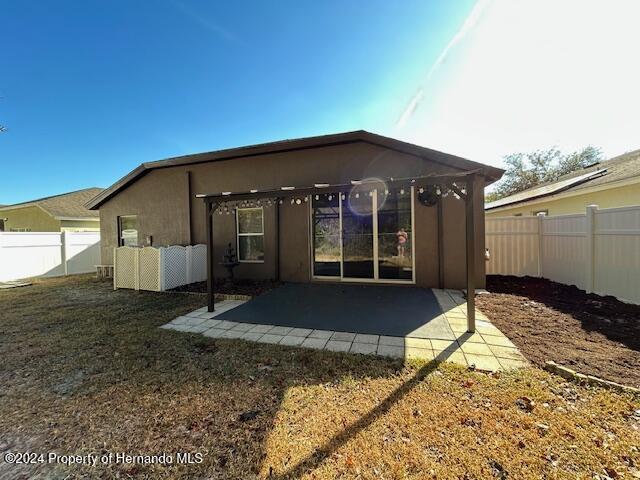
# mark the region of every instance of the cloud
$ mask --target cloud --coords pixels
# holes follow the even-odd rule
[[[640,147],[640,94],[640,64],[636,61],[639,44],[635,19],[640,18],[640,2],[620,0],[606,2],[583,0],[494,0],[483,5],[477,15],[459,30],[429,71],[417,94],[413,94],[402,115],[402,129],[395,134],[406,140],[495,165],[501,165],[503,156],[509,153],[556,146],[564,150],[574,150],[589,144],[601,147],[609,157]]]
[[[462,27],[458,30],[430,68],[426,75],[423,85],[428,84],[434,74],[446,60],[448,55],[455,47],[478,22],[485,7],[490,0],[478,0],[472,10],[463,23]],[[425,86],[419,88],[410,100],[407,106],[399,118],[396,124],[396,128],[400,129],[404,127],[415,111],[424,97]]]
[[[228,30],[191,9],[178,0],[170,0],[171,3],[184,15],[214,34],[221,39],[233,43],[240,41],[233,33]]]

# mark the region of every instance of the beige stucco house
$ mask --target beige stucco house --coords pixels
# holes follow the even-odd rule
[[[98,212],[87,209],[84,204],[103,190],[99,188],[89,188],[12,205],[4,205],[0,207],[0,231],[11,232],[22,232],[99,231],[100,227]]]
[[[538,186],[486,204],[485,209],[487,218],[511,216],[528,216],[544,213],[548,215],[557,215],[585,213],[587,205],[597,205],[601,208],[610,208],[640,205],[640,149],[590,166],[581,170],[566,175],[554,182]]]
[[[143,164],[91,200],[86,206],[100,213],[102,264],[113,264],[113,248],[123,245],[152,246],[204,244],[209,238],[207,222],[212,221],[212,275],[225,276],[227,271],[220,263],[229,243],[236,250],[240,264],[235,273],[238,278],[269,279],[297,282],[405,283],[426,287],[462,288],[466,285],[465,218],[472,218],[475,225],[474,263],[478,286],[484,286],[484,186],[502,177],[502,170],[441,152],[363,131],[352,132],[268,143],[184,156]],[[464,187],[455,187],[455,180],[471,182],[472,202],[467,202],[453,194],[440,198],[429,198],[435,176],[461,192]],[[225,197],[217,200],[205,196],[217,193]],[[215,213],[211,210],[211,201],[217,205]]]

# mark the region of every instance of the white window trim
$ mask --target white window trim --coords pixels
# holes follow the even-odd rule
[[[266,251],[264,237],[264,207],[247,207],[243,208],[237,207],[236,210],[236,248],[237,258],[239,263],[260,264],[265,263],[264,256],[266,255]],[[242,260],[240,257],[240,250],[239,241],[241,236],[263,236],[263,256],[263,260]],[[247,211],[249,210],[261,210],[261,220],[262,224],[261,227],[262,233],[239,233],[239,211]]]

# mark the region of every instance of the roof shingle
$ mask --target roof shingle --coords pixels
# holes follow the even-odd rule
[[[87,209],[84,205],[102,191],[101,188],[95,187],[38,199],[11,205],[7,205],[0,207],[2,209],[10,209],[18,207],[38,206],[54,217],[83,218],[95,218],[99,216],[99,212]]]

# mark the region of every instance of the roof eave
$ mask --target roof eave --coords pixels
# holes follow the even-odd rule
[[[362,141],[419,157],[455,168],[463,171],[479,169],[489,184],[501,178],[505,170],[486,165],[453,155],[362,130],[356,131],[272,142],[177,157],[173,157],[157,161],[143,163],[85,204],[86,208],[93,210],[99,209],[102,204],[150,170],[155,169],[195,164],[244,157],[312,148],[325,147]]]

